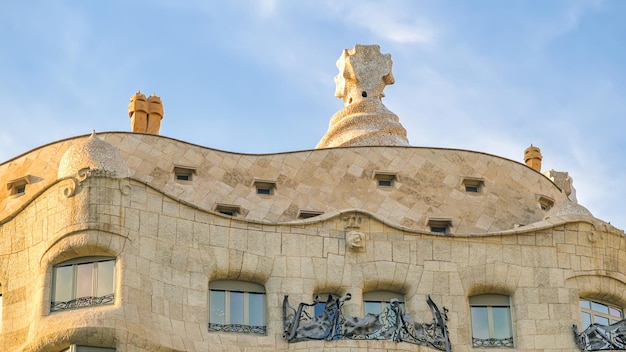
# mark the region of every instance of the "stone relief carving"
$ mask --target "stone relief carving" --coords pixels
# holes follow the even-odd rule
[[[363,233],[355,231],[349,231],[346,237],[346,241],[349,248],[355,250],[362,249],[364,246],[365,236]]]

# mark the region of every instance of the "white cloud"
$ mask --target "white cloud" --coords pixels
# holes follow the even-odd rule
[[[359,27],[366,29],[374,35],[386,40],[393,42],[405,44],[429,44],[434,40],[436,31],[432,25],[423,17],[417,15],[418,12],[413,2],[381,1],[370,1],[364,0],[357,3],[350,1],[331,1],[326,3],[327,8],[333,9],[335,20],[344,20],[348,25]]]

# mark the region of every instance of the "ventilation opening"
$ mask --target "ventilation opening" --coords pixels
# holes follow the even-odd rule
[[[462,182],[464,188],[467,193],[482,193],[484,185],[484,180],[479,178],[464,178]]]
[[[538,203],[541,209],[545,211],[549,211],[554,205],[554,200],[546,196],[540,195],[538,197]]]
[[[303,209],[299,211],[298,218],[301,219],[306,219],[316,217],[323,214],[325,212],[321,211],[311,210],[305,210]]]
[[[237,205],[227,204],[218,203],[215,207],[215,211],[221,213],[221,214],[234,217],[241,213],[241,207]]]
[[[26,193],[26,186],[32,182],[32,178],[31,175],[25,175],[25,176],[15,179],[11,181],[7,182],[7,189],[12,196],[20,196]]]
[[[431,233],[432,232],[437,233],[448,234],[450,233],[450,229],[452,225],[451,219],[447,218],[429,218],[428,221],[428,225]]]
[[[193,180],[193,175],[196,174],[196,169],[192,167],[183,166],[175,165],[173,169],[174,177],[175,181],[182,182],[180,183],[185,183]]]
[[[275,191],[276,187],[276,182],[274,181],[260,180],[254,180],[254,185],[256,189],[256,193],[260,195],[273,195]]]
[[[395,183],[397,180],[397,174],[393,172],[374,171],[374,178],[377,182],[377,186],[382,188],[389,187],[393,187]]]

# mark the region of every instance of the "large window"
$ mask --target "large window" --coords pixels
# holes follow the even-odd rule
[[[391,308],[390,302],[394,299],[398,300],[399,305],[403,310],[404,304],[404,295],[399,293],[384,291],[374,291],[370,292],[363,293],[364,309],[364,314],[374,314],[379,315],[379,318],[383,326],[395,326],[396,320],[396,316]]]
[[[83,257],[61,263],[53,268],[51,311],[60,310],[71,309],[94,305],[111,304],[114,302],[114,292],[115,258],[103,257]]]
[[[615,323],[624,319],[623,315],[623,311],[620,307],[606,304],[590,300],[582,299],[580,301],[581,315],[582,329],[584,330],[592,324],[596,323],[604,325],[609,325]]]
[[[237,281],[222,280],[222,281],[212,281],[209,286],[209,331],[221,331],[247,333],[266,334],[266,315],[265,290],[263,286],[254,283]]]
[[[469,298],[471,318],[472,342],[473,347],[514,347],[513,331],[511,315],[510,298],[509,296],[493,294],[476,295]]]

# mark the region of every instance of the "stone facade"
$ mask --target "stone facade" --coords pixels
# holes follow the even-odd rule
[[[0,351],[62,351],[72,344],[110,348],[120,351],[436,351],[428,346],[388,340],[331,339],[288,342],[284,337],[283,297],[288,294],[290,302],[311,302],[316,294],[352,295],[342,308],[345,315],[363,317],[365,296],[370,292],[395,292],[404,297],[404,309],[418,321],[429,323],[432,318],[426,296],[447,310],[447,332],[453,351],[503,351],[511,349],[473,347],[470,298],[488,293],[509,296],[514,348],[521,351],[577,351],[572,325],[581,326],[580,299],[594,300],[616,307],[626,307],[626,243],[623,231],[593,217],[590,212],[568,198],[552,180],[527,165],[481,152],[378,144],[259,155],[224,152],[153,134],[115,132],[70,138],[37,148],[0,165],[0,210],[0,284],[1,304]],[[224,280],[252,283],[264,287],[266,330],[262,334],[208,331],[210,284]],[[54,308],[55,272],[61,263],[94,257],[115,259],[112,302],[58,310]],[[432,221],[447,224],[443,233],[433,232]],[[222,209],[237,209],[228,216]],[[259,193],[259,184],[270,189]]]

